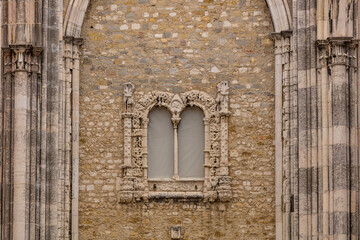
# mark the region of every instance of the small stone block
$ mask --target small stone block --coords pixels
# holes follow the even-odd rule
[[[174,226],[172,227],[171,228],[171,239],[180,239],[181,237],[181,227],[179,226]]]

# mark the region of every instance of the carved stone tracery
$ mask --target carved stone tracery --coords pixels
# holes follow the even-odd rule
[[[179,94],[167,92],[155,91],[146,94],[137,99],[133,99],[134,88],[131,83],[125,84],[124,91],[124,98],[125,110],[123,115],[124,121],[124,157],[119,196],[119,202],[126,202],[146,200],[150,198],[181,198],[185,199],[194,198],[201,198],[205,201],[229,201],[231,198],[231,180],[228,169],[228,118],[229,114],[228,105],[228,97],[229,89],[228,82],[224,81],[218,84],[218,94],[216,100],[204,92],[194,90]],[[181,121],[180,114],[187,106],[195,106],[200,108],[204,112],[205,142],[205,153],[204,166],[205,176],[204,180],[195,179],[191,180],[179,179],[176,172],[174,172],[174,180],[165,181],[163,180],[152,180],[147,178],[147,129],[149,120],[148,115],[151,110],[156,107],[164,107],[168,109],[171,114],[174,127],[177,131],[177,124]]]

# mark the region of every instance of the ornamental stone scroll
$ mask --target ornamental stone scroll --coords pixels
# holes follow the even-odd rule
[[[118,179],[118,194],[119,202],[146,201],[153,198],[166,198],[197,199],[207,202],[221,201],[223,202],[228,201],[232,198],[231,187],[231,179],[229,175],[228,152],[228,120],[229,116],[228,101],[229,86],[227,81],[222,81],[218,86],[218,92],[215,99],[205,92],[194,90],[178,94],[169,92],[153,91],[137,97],[134,93],[134,86],[130,83],[124,84],[124,111],[123,115],[124,131],[124,159],[122,165],[121,175]],[[204,115],[205,138],[204,161],[204,172],[205,177],[202,179],[182,179],[177,176],[177,167],[174,167],[174,176],[172,180],[153,179],[149,179],[147,174],[148,170],[148,163],[147,136],[149,119],[148,115],[151,110],[156,107],[165,107],[171,114],[171,119],[173,123],[175,132],[177,133],[177,124],[181,121],[180,114],[187,106],[195,106],[201,109]],[[177,166],[177,147],[175,144],[174,157],[175,166]]]

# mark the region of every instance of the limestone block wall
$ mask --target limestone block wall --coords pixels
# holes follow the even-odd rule
[[[274,45],[270,35],[273,29],[269,10],[264,0],[217,1],[213,0],[169,0],[107,1],[93,0],[90,4],[82,31],[83,41],[80,72],[80,156],[79,203],[79,239],[170,239],[170,226],[180,226],[184,239],[275,239],[275,180],[274,139]],[[230,84],[230,96],[229,149],[230,174],[232,178],[233,198],[229,203],[205,203],[201,201],[158,200],[145,203],[119,203],[117,196],[117,180],[121,172],[120,166],[123,160],[123,124],[121,116],[123,104],[123,86],[127,81],[134,84],[136,97],[154,90],[180,93],[194,89],[204,91],[215,97],[217,83],[227,79]]]

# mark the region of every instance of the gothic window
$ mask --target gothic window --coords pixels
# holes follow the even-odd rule
[[[204,92],[195,90],[178,94],[156,91],[145,93],[134,94],[134,87],[131,83],[125,84],[124,95],[124,111],[123,115],[124,129],[124,154],[122,166],[122,174],[118,179],[118,197],[121,202],[144,201],[153,198],[159,199],[163,198],[200,199],[204,201],[229,201],[231,197],[231,180],[228,167],[228,120],[229,116],[228,103],[229,87],[227,81],[218,83],[218,91],[216,99]]]

